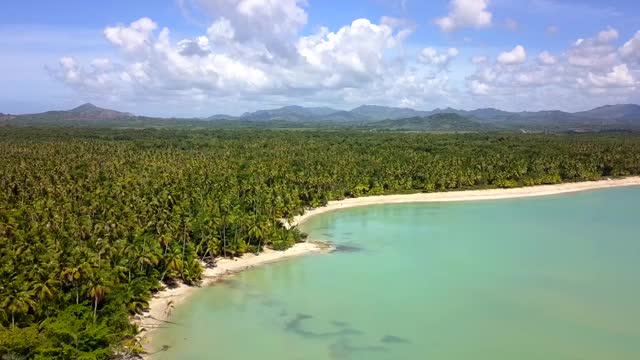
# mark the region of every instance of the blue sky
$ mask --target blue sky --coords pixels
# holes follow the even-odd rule
[[[147,115],[174,116],[205,116],[217,113],[237,113],[292,104],[325,105],[347,109],[364,103],[427,109],[450,106],[462,108],[497,107],[509,110],[532,110],[545,109],[580,110],[607,103],[640,102],[640,8],[634,1],[554,0],[354,0],[214,0],[60,1],[10,0],[3,3],[0,20],[0,63],[4,69],[0,74],[0,113],[24,113],[70,107],[89,101],[99,105]]]

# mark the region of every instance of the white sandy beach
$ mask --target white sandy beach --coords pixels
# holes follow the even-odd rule
[[[371,205],[399,203],[471,201],[543,196],[616,187],[640,185],[640,176],[587,182],[557,184],[508,189],[492,189],[397,195],[389,195],[354,198],[329,202],[326,206],[310,210],[303,215],[295,217],[289,226],[297,226],[314,216],[324,213],[337,210]],[[202,286],[208,286],[230,274],[236,273],[253,267],[292,257],[315,253],[327,252],[327,247],[316,243],[309,242],[297,244],[286,251],[266,250],[259,255],[247,254],[235,260],[225,259],[218,260],[216,268],[206,268],[203,274]],[[147,350],[153,330],[163,326],[170,318],[172,309],[186,299],[199,288],[181,285],[172,289],[167,289],[156,294],[150,303],[149,310],[135,320],[143,330],[141,337]]]
[[[326,206],[310,210],[302,215],[296,216],[289,226],[297,226],[314,216],[324,213],[337,210],[364,206],[381,204],[427,202],[444,202],[490,200],[544,196],[615,187],[640,185],[640,176],[594,181],[525,187],[506,189],[490,189],[411,194],[374,196],[357,198],[352,198],[336,201],[330,201]]]

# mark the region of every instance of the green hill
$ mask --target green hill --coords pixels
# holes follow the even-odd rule
[[[416,131],[439,132],[482,132],[499,130],[494,126],[489,124],[485,124],[474,121],[460,115],[452,113],[441,113],[423,117],[413,117],[395,120],[387,120],[375,122],[366,125],[369,128],[379,130]]]

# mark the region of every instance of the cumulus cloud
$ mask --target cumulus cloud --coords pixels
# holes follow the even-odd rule
[[[427,47],[422,50],[419,55],[419,61],[425,64],[432,65],[437,67],[442,70],[447,69],[452,60],[454,60],[459,54],[459,50],[456,48],[450,48],[443,52],[439,52],[435,49],[431,47]]]
[[[65,80],[70,83],[74,83],[80,79],[79,68],[76,60],[70,57],[64,57],[59,60],[59,64],[62,71],[61,73]]]
[[[526,52],[523,46],[517,45],[514,49],[508,52],[503,52],[499,55],[497,59],[500,64],[507,65],[515,65],[524,63],[527,59]]]
[[[489,94],[489,85],[478,80],[471,80],[469,84],[470,90],[472,94],[477,95],[485,95]]]
[[[357,83],[379,76],[385,71],[385,55],[386,51],[395,47],[398,43],[399,37],[403,37],[404,33],[395,31],[391,26],[383,24],[373,24],[367,19],[356,19],[350,26],[346,26],[335,32],[331,32],[326,28],[321,28],[316,34],[300,38],[296,46],[298,52],[309,67],[310,71],[323,77],[323,85],[332,87],[339,86],[353,86]]]
[[[290,45],[297,36],[299,31],[306,25],[308,18],[305,8],[307,0],[185,0],[204,13],[209,15],[214,21],[208,32],[212,39],[224,39],[234,38],[238,43],[263,46],[270,54],[286,58],[294,55],[294,50]]]
[[[640,64],[632,61],[637,35],[619,47],[615,46],[620,34],[615,29],[608,28],[590,37],[577,40],[563,52],[556,54],[544,51],[539,54],[535,62],[526,62],[526,51],[517,47],[511,51],[500,54],[496,62],[482,61],[475,62],[476,68],[475,72],[466,78],[468,91],[472,94],[489,96],[495,103],[508,102],[513,105],[514,94],[518,94],[527,99],[529,105],[536,104],[541,107],[549,108],[554,104],[562,105],[562,101],[570,101],[574,104],[582,103],[584,107],[611,102],[630,101],[624,99],[632,99],[639,86]]]
[[[195,39],[186,39],[182,40],[177,43],[178,50],[181,55],[188,56],[204,56],[208,55],[211,51],[208,38],[204,36],[201,36]]]
[[[613,67],[611,71],[606,73],[607,74],[600,75],[589,72],[586,79],[578,79],[579,84],[586,86],[592,86],[600,88],[633,87],[636,85],[636,81],[634,77],[626,64],[621,64]]]
[[[640,31],[637,31],[634,36],[621,47],[620,47],[619,51],[622,57],[631,61],[640,63]]]
[[[112,27],[108,27],[104,30],[104,34],[107,40],[126,51],[132,52],[148,47],[150,38],[153,31],[157,29],[157,24],[150,19],[145,17],[133,22],[128,26],[120,25]]]
[[[219,96],[247,97],[252,96],[286,96],[293,93],[311,98],[315,97],[360,98],[373,97],[417,100],[444,94],[447,90],[448,79],[446,75],[434,77],[424,64],[410,67],[400,51],[395,51],[412,32],[412,25],[398,19],[384,18],[377,24],[367,19],[359,19],[334,31],[324,27],[309,35],[296,37],[281,44],[290,50],[280,55],[272,52],[264,43],[238,40],[238,30],[231,20],[219,17],[209,26],[205,35],[173,41],[169,28],[155,29],[159,26],[147,19],[137,21],[128,26],[109,27],[105,34],[110,42],[126,56],[119,59],[97,59],[89,66],[83,66],[71,57],[62,59],[57,68],[50,70],[53,76],[86,94],[99,94],[111,96],[129,96],[167,97],[186,96],[190,99],[204,99]],[[440,54],[436,53],[430,61],[437,66],[444,67],[458,54],[455,48]],[[245,4],[247,14],[257,10]],[[126,37],[135,40],[120,41]]]
[[[608,43],[617,40],[619,36],[619,34],[617,30],[613,28],[609,27],[609,28],[598,33],[596,40],[600,43]]]
[[[439,26],[442,31],[447,32],[455,31],[461,28],[469,27],[476,28],[484,28],[492,25],[492,13],[487,10],[489,4],[489,0],[451,0],[449,6],[450,10],[447,16],[436,19],[435,23]]]
[[[221,17],[212,24],[207,30],[207,34],[209,39],[214,42],[228,42],[233,40],[235,36],[235,30],[233,26],[229,20],[223,17]]]
[[[595,37],[586,39],[579,39],[574,42],[568,52],[568,60],[571,65],[596,68],[609,67],[613,65],[616,60],[615,47],[613,43],[618,37],[618,31],[612,28],[608,28],[598,33]]]
[[[552,65],[556,63],[557,61],[555,57],[550,53],[548,51],[544,51],[539,54],[538,58],[538,62],[543,65]]]
[[[97,71],[107,71],[111,69],[113,65],[110,59],[106,58],[96,58],[91,61],[91,66]]]

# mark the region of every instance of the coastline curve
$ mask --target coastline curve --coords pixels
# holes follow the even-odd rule
[[[621,178],[580,182],[530,186],[505,189],[486,189],[421,193],[394,195],[380,195],[331,201],[325,206],[308,210],[304,214],[294,217],[293,221],[287,224],[290,228],[299,226],[311,218],[324,213],[356,207],[387,204],[410,203],[447,202],[494,200],[547,196],[593,190],[629,186],[640,186],[640,175]]]

